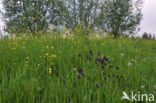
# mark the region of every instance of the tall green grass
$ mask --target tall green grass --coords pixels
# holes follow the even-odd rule
[[[156,41],[145,40],[137,39],[126,39],[120,38],[116,39],[99,37],[101,38],[91,37],[73,37],[69,36],[65,37],[59,36],[49,36],[47,37],[21,37],[9,39],[1,39],[0,42],[0,103],[122,103],[120,102],[127,103],[127,100],[121,101],[121,97],[123,96],[122,91],[126,91],[127,93],[131,93],[131,91],[145,93],[154,93],[154,89],[153,85],[156,85]],[[104,55],[109,60],[103,68],[100,66],[102,66],[98,61],[96,65],[96,58],[103,58]],[[92,57],[90,52],[94,55]]]

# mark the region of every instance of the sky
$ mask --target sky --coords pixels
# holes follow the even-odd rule
[[[151,33],[155,33],[156,35],[156,0],[145,0],[145,2],[142,10],[143,14],[143,18],[140,25],[141,29],[140,34],[144,32]],[[3,25],[4,27],[4,24],[2,20],[0,18],[0,27],[1,29]],[[0,1],[0,8],[1,10],[2,6],[1,0]]]
[[[156,34],[156,0],[145,0],[144,6],[142,11],[143,13],[143,19],[140,26],[141,28],[141,32],[145,32],[154,33]]]

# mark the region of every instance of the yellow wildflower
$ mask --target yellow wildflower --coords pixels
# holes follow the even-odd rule
[[[31,58],[27,56],[26,59],[27,59]]]
[[[49,72],[51,75],[52,72],[52,68],[49,68]]]
[[[46,56],[48,56],[48,53],[46,53]]]
[[[51,55],[52,58],[56,58],[56,55],[54,54]]]
[[[29,64],[25,64],[25,67],[29,66],[27,65]]]
[[[13,50],[17,49],[15,48],[14,46]]]
[[[24,15],[23,19],[27,19],[26,18]]]
[[[46,16],[42,16],[42,19],[46,18],[44,17]]]
[[[53,45],[52,47],[51,45],[51,49],[54,49]]]
[[[65,23],[64,25],[63,25],[65,29],[66,27]]]
[[[74,71],[78,70],[76,69],[78,68],[74,68]]]
[[[34,17],[31,18],[34,20],[36,20],[36,18]]]
[[[50,29],[52,29],[52,26],[47,27]]]

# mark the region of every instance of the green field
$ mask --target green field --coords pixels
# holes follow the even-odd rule
[[[6,38],[4,39],[0,39],[0,103],[131,103],[126,100],[121,101],[122,95],[123,97],[122,91],[125,91],[127,93],[131,93],[131,91],[150,94],[156,94],[156,41],[149,40],[137,39],[120,38],[114,39],[110,37],[98,37],[94,36],[90,37],[54,36],[34,37],[25,37],[15,37],[11,39]]]

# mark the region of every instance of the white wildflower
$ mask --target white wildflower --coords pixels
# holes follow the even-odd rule
[[[130,62],[128,62],[128,66],[132,66],[132,63]]]
[[[144,89],[146,87],[143,85],[139,88]]]
[[[119,55],[124,56],[124,54],[122,53]]]

